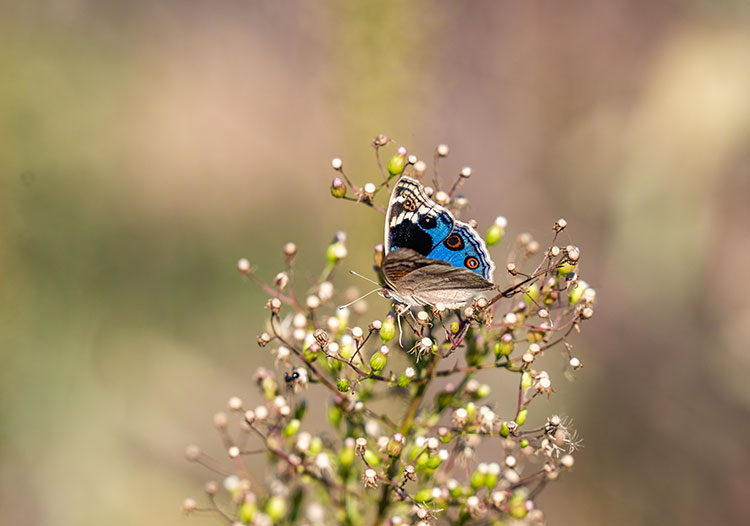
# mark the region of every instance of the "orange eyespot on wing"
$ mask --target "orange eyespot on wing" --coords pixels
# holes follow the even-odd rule
[[[416,209],[416,205],[414,201],[411,197],[407,197],[404,201],[403,204],[403,208],[410,212],[414,212]]]
[[[447,237],[443,243],[449,249],[455,251],[462,250],[464,247],[464,243],[462,239],[459,235],[455,234],[451,234],[451,235]]]
[[[465,258],[464,264],[467,268],[472,270],[477,268],[479,266],[479,262],[477,258],[472,256]]]

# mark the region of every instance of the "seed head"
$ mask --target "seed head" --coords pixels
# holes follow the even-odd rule
[[[196,461],[200,457],[201,453],[199,446],[192,444],[186,447],[185,451],[185,455],[188,461]]]
[[[192,498],[185,498],[182,505],[183,512],[188,513],[189,513],[193,511],[198,508],[197,507],[196,501]]]
[[[441,157],[445,157],[449,154],[449,149],[448,145],[444,144],[441,144],[437,146],[436,150],[437,154]]]
[[[343,161],[339,158],[333,158],[331,162],[331,165],[333,169],[337,171],[341,170],[343,165]]]
[[[468,178],[471,176],[472,172],[471,168],[467,166],[461,169],[460,173],[460,177],[463,178]]]
[[[565,229],[567,225],[567,221],[563,218],[561,218],[556,221],[554,225],[554,229],[556,232],[560,232],[564,229]]]
[[[242,258],[238,260],[237,266],[238,270],[241,274],[246,275],[250,273],[251,271],[251,266],[249,260],[245,258]]]

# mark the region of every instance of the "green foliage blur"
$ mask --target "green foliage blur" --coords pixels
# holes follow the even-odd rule
[[[586,368],[576,386],[559,385],[558,410],[574,416],[585,445],[573,471],[541,499],[553,525],[739,523],[746,515],[750,470],[750,383],[750,288],[744,275],[749,249],[750,193],[750,9],[741,1],[487,2],[234,2],[42,0],[0,2],[0,524],[34,525],[213,524],[213,519],[180,516],[182,497],[198,493],[208,475],[182,457],[186,443],[220,446],[210,420],[232,394],[250,396],[253,369],[272,360],[254,344],[264,325],[263,296],[235,272],[237,258],[248,257],[267,281],[281,268],[284,242],[299,244],[299,268],[320,269],[327,241],[340,229],[349,232],[347,267],[367,273],[373,244],[382,241],[382,216],[330,198],[331,157],[343,157],[348,175],[361,184],[379,178],[369,141],[381,132],[425,159],[437,143],[448,143],[452,151],[442,168],[446,177],[470,164],[474,175],[463,187],[483,231],[499,213],[508,217],[510,237],[527,229],[543,241],[557,217],[565,217],[582,252],[582,265],[602,304],[578,347]],[[492,249],[501,269],[510,240]],[[373,298],[373,317],[386,311],[385,299]]]

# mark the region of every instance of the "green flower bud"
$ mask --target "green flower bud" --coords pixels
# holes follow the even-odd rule
[[[540,293],[540,289],[538,284],[534,283],[529,287],[524,295],[524,300],[528,306],[533,306],[538,301]]]
[[[458,333],[460,326],[458,322],[457,321],[453,321],[450,326],[450,330],[453,335],[454,333],[454,335]]]
[[[486,481],[487,469],[487,465],[482,462],[477,468],[471,475],[470,484],[473,489],[477,490],[485,485]]]
[[[277,395],[278,386],[276,382],[273,378],[264,378],[261,383],[261,387],[263,394],[266,399],[271,400]]]
[[[529,446],[529,440],[525,438],[522,438],[519,442],[519,444],[521,448],[525,448]]]
[[[476,414],[477,409],[476,405],[472,402],[468,402],[465,408],[467,412],[467,422],[471,422],[473,421]]]
[[[528,389],[532,386],[533,380],[531,375],[528,371],[524,371],[522,374],[521,386],[524,390]]]
[[[312,438],[309,449],[311,454],[316,455],[320,453],[322,451],[323,447],[323,443],[321,438],[316,436]]]
[[[327,416],[329,421],[333,427],[339,427],[343,414],[342,409],[337,405],[332,405],[328,407]]]
[[[527,334],[527,338],[526,338],[529,343],[536,343],[542,340],[544,336],[544,332],[542,331],[536,331],[530,330]]]
[[[405,440],[401,433],[396,433],[389,441],[386,448],[387,453],[390,457],[395,458],[399,457],[403,449],[404,444]]]
[[[365,452],[363,456],[369,465],[375,467],[380,464],[380,459],[376,453],[371,449],[368,448]]]
[[[434,455],[430,456],[426,463],[426,468],[433,470],[436,469],[442,464],[443,460],[438,453]]]
[[[585,281],[579,280],[575,287],[571,291],[569,297],[569,304],[572,305],[579,302],[583,294],[588,287],[588,285]]]
[[[287,424],[284,430],[284,434],[286,437],[290,437],[296,434],[299,430],[301,426],[301,423],[299,419],[291,419]]]
[[[428,452],[421,452],[415,461],[415,466],[418,471],[423,471],[428,468],[428,463],[430,458]]]
[[[492,246],[498,243],[502,238],[504,234],[505,228],[507,225],[507,219],[502,216],[498,216],[493,224],[489,229],[485,237],[486,243],[488,247]]]
[[[509,501],[509,511],[511,516],[515,518],[520,519],[525,517],[527,513],[526,504],[526,491],[516,491],[511,497]]]
[[[505,438],[509,437],[510,431],[507,422],[503,422],[501,425],[500,431],[500,435]]]
[[[389,173],[392,177],[400,175],[403,171],[406,165],[407,159],[407,150],[403,147],[399,147],[397,153],[392,157],[390,159],[387,164],[387,169]]]
[[[573,272],[575,272],[576,268],[576,264],[569,262],[565,263],[559,267],[558,272],[559,276],[563,277]]]
[[[394,317],[389,314],[382,323],[379,333],[381,338],[384,343],[386,343],[391,340],[395,336],[396,332],[396,325]]]
[[[269,498],[267,502],[265,508],[265,513],[271,518],[274,523],[280,522],[284,517],[286,513],[286,503],[284,498],[280,496],[276,495]]]
[[[326,252],[326,258],[331,265],[336,263],[347,255],[347,250],[345,245],[343,241],[336,241],[329,245]]]
[[[388,347],[384,345],[370,357],[369,363],[371,368],[373,372],[378,372],[384,369],[387,363],[387,358],[389,351]]]
[[[497,485],[500,470],[499,464],[492,462],[494,463],[489,464],[485,482],[485,486],[489,491]]]
[[[252,502],[244,501],[241,505],[238,511],[238,517],[241,522],[247,524],[251,522],[257,511],[257,506]]]
[[[337,382],[337,388],[340,392],[344,392],[345,393],[349,391],[350,387],[350,383],[348,379],[344,378],[339,378]]]
[[[515,422],[520,426],[524,424],[527,418],[528,414],[528,408],[524,408],[520,410]]]
[[[489,396],[491,392],[491,387],[487,384],[481,384],[477,392],[477,397],[481,399],[481,398],[485,398]]]
[[[414,498],[417,502],[430,502],[433,498],[432,489],[425,488],[417,492]]]
[[[408,386],[411,382],[411,378],[408,377],[403,373],[398,377],[397,382],[397,386],[401,388],[404,388]]]
[[[319,348],[316,344],[309,346],[303,350],[303,356],[305,360],[309,363],[313,362],[317,359],[320,354]]]
[[[304,419],[305,415],[306,415],[307,403],[306,399],[301,399],[297,407],[293,416],[293,418],[300,420],[300,421]]]
[[[511,354],[514,348],[514,345],[512,333],[506,332],[501,336],[500,340],[496,342],[493,349],[495,354],[496,358],[500,358],[502,356],[507,356]]]
[[[342,179],[338,177],[334,177],[331,184],[330,190],[333,197],[338,198],[343,198],[346,194],[347,189],[346,185]]]
[[[341,466],[346,468],[352,465],[354,461],[356,456],[354,447],[352,442],[352,446],[346,446],[340,450],[339,455],[339,463]]]
[[[454,484],[449,484],[448,489],[449,487],[449,494],[454,498],[458,498],[462,496],[464,492],[463,488],[460,484],[456,483]]]

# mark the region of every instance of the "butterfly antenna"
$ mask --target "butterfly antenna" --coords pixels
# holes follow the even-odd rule
[[[350,274],[354,275],[363,279],[382,288],[381,284],[362,275],[352,270],[349,270]]]
[[[377,289],[374,289],[368,292],[362,296],[344,305],[338,307],[339,310],[342,309],[346,308],[355,303],[374,293],[379,291],[382,287],[379,286]]]

